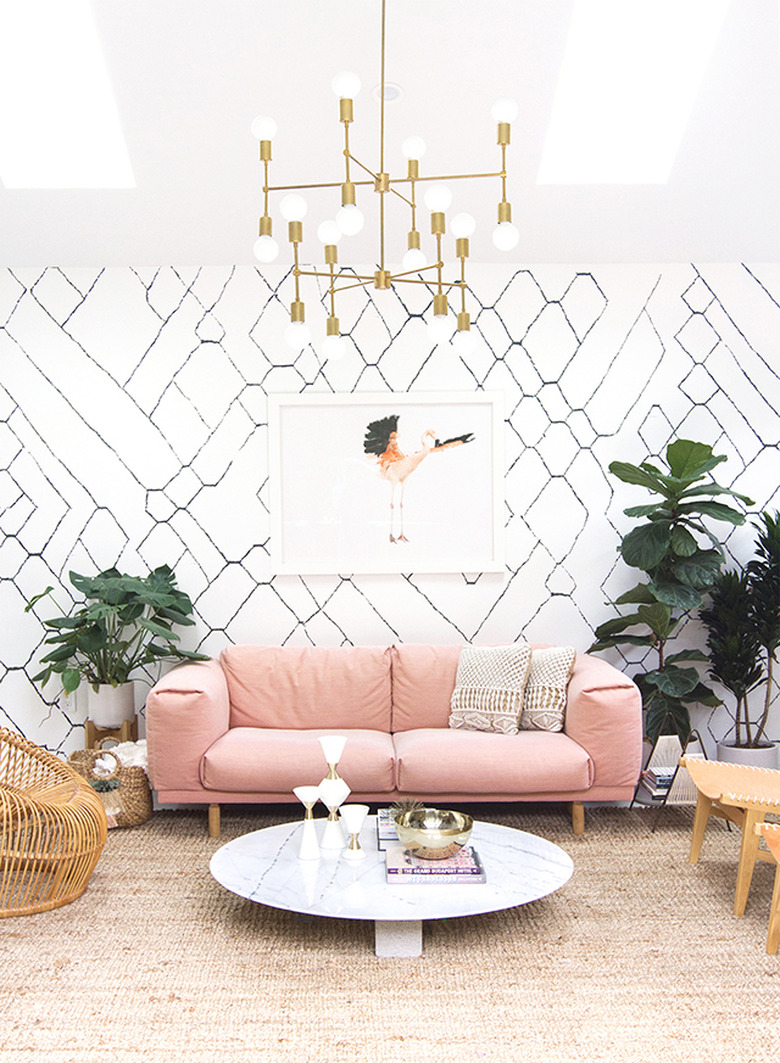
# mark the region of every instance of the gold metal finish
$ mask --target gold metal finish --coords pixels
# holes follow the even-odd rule
[[[446,316],[448,312],[448,296],[444,293],[437,293],[433,299],[433,310],[434,316]]]
[[[340,334],[339,321],[337,317],[332,315],[327,318],[326,325],[326,336],[334,335],[338,336]]]
[[[468,312],[463,311],[457,314],[457,331],[470,331],[470,316]]]
[[[424,808],[395,815],[395,824],[400,843],[413,855],[425,859],[445,859],[456,854],[467,842],[473,828],[473,818],[461,812],[432,808]]]
[[[272,221],[271,217],[267,215],[262,215],[259,221],[259,226],[258,230],[259,236],[268,235],[272,235]]]
[[[344,173],[341,181],[285,185],[270,185],[268,173],[271,156],[271,141],[260,141],[260,158],[264,166],[264,205],[260,235],[271,235],[268,193],[314,189],[340,188],[342,206],[357,206],[356,187],[370,185],[379,196],[379,243],[376,273],[363,275],[351,269],[347,272],[337,267],[336,245],[327,245],[325,249],[326,270],[301,270],[299,263],[299,245],[303,241],[302,222],[289,222],[289,239],[293,246],[295,290],[293,321],[303,321],[303,306],[298,288],[301,275],[327,279],[330,308],[328,335],[338,334],[338,327],[330,324],[335,320],[335,297],[337,292],[373,284],[376,289],[389,290],[396,282],[424,284],[435,292],[434,304],[447,312],[447,297],[443,289],[460,288],[463,306],[459,315],[460,329],[469,327],[465,304],[466,291],[465,262],[470,250],[468,238],[456,240],[456,255],[461,261],[460,280],[445,282],[443,278],[442,238],[446,232],[445,213],[437,211],[431,214],[431,233],[436,239],[436,262],[423,268],[429,273],[428,281],[419,277],[420,269],[395,272],[387,267],[385,259],[386,196],[389,192],[409,207],[411,218],[407,243],[409,249],[420,249],[421,241],[416,218],[417,205],[415,184],[419,181],[445,181],[486,178],[501,179],[501,194],[498,209],[499,222],[511,220],[511,207],[507,200],[506,148],[511,138],[510,123],[497,123],[497,140],[501,150],[501,168],[490,172],[420,175],[420,159],[407,159],[406,176],[393,177],[385,170],[386,0],[381,0],[379,167],[368,166],[351,152],[349,127],[354,120],[354,101],[346,96],[339,99],[339,117],[344,129]],[[350,172],[352,163],[365,173],[365,179],[353,182]],[[408,198],[398,190],[404,184],[411,186]],[[434,281],[429,271],[437,270]]]
[[[296,300],[291,303],[291,322],[297,323],[297,322],[305,322],[305,309],[304,304],[301,300]]]

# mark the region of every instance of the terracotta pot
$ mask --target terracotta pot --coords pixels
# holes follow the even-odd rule
[[[109,684],[101,685],[96,692],[92,687],[88,685],[87,712],[88,718],[94,723],[96,727],[116,729],[125,721],[132,721],[135,715],[134,682],[129,682],[115,687]]]
[[[773,742],[757,748],[740,747],[730,743],[718,742],[718,761],[741,764],[764,768],[776,769],[778,765],[778,744]]]

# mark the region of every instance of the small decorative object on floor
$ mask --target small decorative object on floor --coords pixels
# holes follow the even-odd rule
[[[451,857],[438,860],[425,859],[412,855],[400,845],[389,847],[386,853],[386,876],[388,882],[397,883],[430,884],[453,883],[485,883],[486,873],[476,850],[471,847],[464,847]]]
[[[429,860],[442,860],[454,856],[467,843],[474,825],[471,816],[456,811],[431,808],[423,808],[398,814],[395,821],[398,838],[402,846],[413,856]]]
[[[344,855],[345,860],[357,862],[365,859],[366,854],[359,844],[359,835],[369,811],[369,806],[361,804],[350,804],[341,806],[340,815],[349,836],[349,842]]]
[[[317,838],[313,813],[313,808],[320,796],[319,787],[309,785],[295,787],[293,791],[295,795],[302,803],[306,810],[305,817],[303,821],[298,853],[298,858],[303,860],[320,859],[320,850]]]
[[[145,768],[146,760],[146,744],[143,740],[137,743],[124,743],[111,749],[78,750],[70,754],[68,762],[92,787],[98,794],[105,808],[108,828],[137,826],[148,820],[152,813],[152,797]]]

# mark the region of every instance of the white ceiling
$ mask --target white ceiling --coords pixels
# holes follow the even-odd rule
[[[93,0],[92,4],[138,185],[128,190],[0,190],[0,263],[12,266],[56,264],[65,266],[250,263],[261,205],[261,170],[249,126],[256,113],[270,112],[279,124],[271,172],[272,184],[342,181],[342,129],[329,83],[337,70],[354,68],[363,82],[351,135],[353,152],[378,169],[378,106],[370,94],[379,81],[379,0]],[[733,0],[667,185],[602,186],[539,186],[536,179],[573,0],[388,0],[387,80],[403,87],[401,99],[387,106],[387,170],[399,176],[405,167],[398,145],[408,134],[421,134],[428,144],[423,172],[495,171],[500,165],[490,108],[497,97],[513,96],[521,105],[509,153],[509,196],[522,240],[506,258],[513,262],[780,261],[780,87],[777,0]],[[497,179],[453,182],[453,209],[473,212],[481,226],[472,242],[473,258],[499,260],[490,240],[500,188]],[[335,212],[337,190],[312,197],[306,228],[307,259],[319,260],[316,223]],[[375,225],[369,222],[363,235],[341,243],[341,260],[373,262]],[[390,227],[400,238],[397,259],[405,248],[406,216],[400,214]],[[286,224],[272,208],[283,260],[287,254]]]

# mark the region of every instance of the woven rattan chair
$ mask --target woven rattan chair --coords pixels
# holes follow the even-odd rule
[[[84,892],[104,845],[107,831],[105,811],[98,795],[74,770],[50,753],[11,731],[0,729],[0,917],[35,913],[58,907],[76,899]]]
[[[771,902],[766,948],[767,953],[776,954],[780,945],[780,824],[763,823],[755,825],[754,832],[765,840],[772,858],[778,864],[775,874],[773,894]]]
[[[735,896],[734,911],[738,917],[744,913],[756,860],[773,863],[772,854],[759,848],[760,839],[754,829],[756,824],[763,823],[767,813],[780,813],[780,771],[749,766],[683,757],[680,762],[688,771],[698,791],[698,795],[690,848],[690,863],[696,863],[699,857],[709,816],[722,818],[740,827],[742,832]]]

